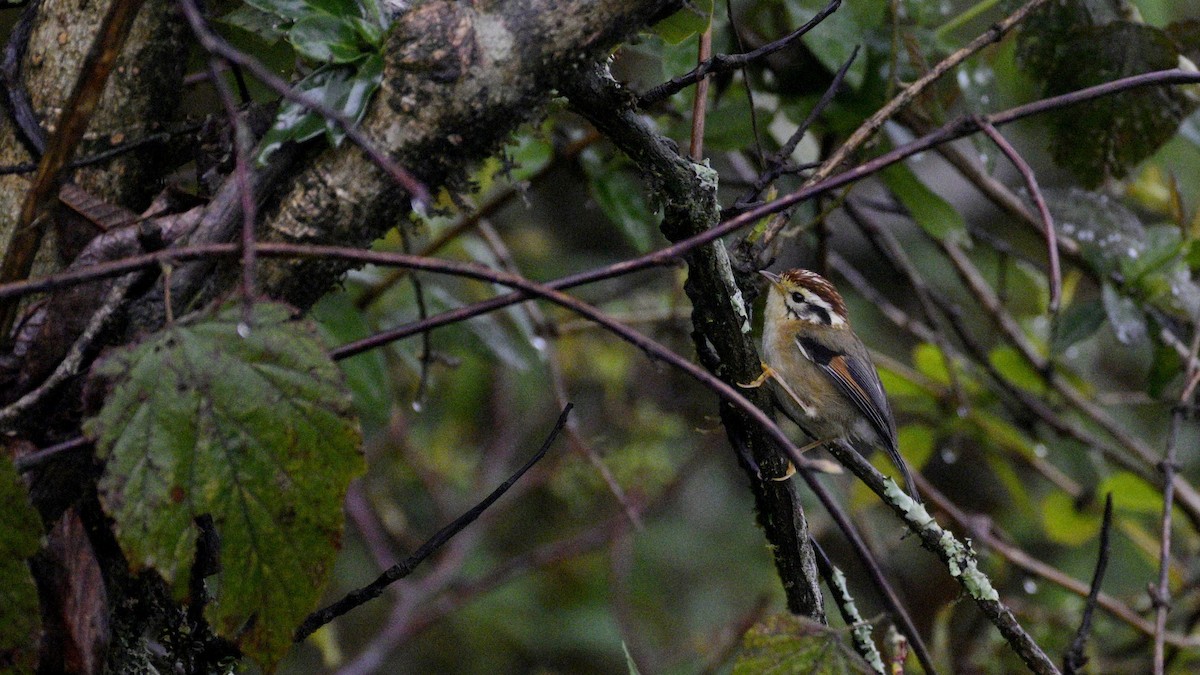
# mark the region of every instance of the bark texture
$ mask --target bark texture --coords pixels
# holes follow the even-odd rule
[[[678,2],[611,0],[561,3],[544,0],[522,0],[500,3],[424,2],[401,16],[389,34],[383,85],[364,121],[363,130],[404,167],[436,191],[438,187],[457,190],[466,169],[475,161],[493,154],[520,124],[538,117],[556,90],[605,53],[619,40],[678,7]],[[268,217],[262,237],[271,241],[368,245],[411,209],[408,197],[356,147],[346,146],[323,153],[292,181],[279,208]],[[260,276],[266,293],[305,308],[325,293],[348,267],[343,263],[331,261],[269,262]]]

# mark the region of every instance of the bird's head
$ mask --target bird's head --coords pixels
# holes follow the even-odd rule
[[[777,274],[765,271],[760,272],[771,284],[766,312],[768,320],[798,320],[819,325],[835,327],[850,327],[844,301],[832,284],[817,273],[804,269],[796,268]]]

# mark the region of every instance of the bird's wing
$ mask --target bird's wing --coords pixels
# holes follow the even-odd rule
[[[838,391],[852,401],[876,431],[890,453],[895,453],[897,446],[895,425],[883,388],[873,364],[865,358],[833,349],[820,341],[811,337],[797,336],[796,343],[805,357],[819,366],[834,384]]]
[[[858,355],[841,352],[811,337],[797,336],[796,342],[803,355],[821,368],[841,393],[851,400],[867,419],[884,443],[884,449],[901,473],[908,492],[915,501],[921,501],[908,466],[899,452],[895,424],[881,382],[873,365],[865,355]]]

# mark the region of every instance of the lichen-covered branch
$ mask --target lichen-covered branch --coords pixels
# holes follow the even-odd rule
[[[634,160],[650,184],[650,191],[661,203],[664,215],[662,231],[671,241],[679,241],[708,229],[720,221],[715,172],[680,156],[673,143],[649,129],[634,112],[632,95],[623,89],[601,64],[565,89],[573,106]],[[721,416],[726,431],[740,458],[752,457],[759,471],[743,462],[754,493],[759,520],[769,539],[792,612],[825,621],[815,557],[808,539],[806,519],[792,484],[768,479],[783,474],[786,466],[775,444],[760,426],[727,402],[721,402]],[[750,382],[762,371],[757,351],[751,339],[747,305],[736,282],[723,243],[717,242],[691,250],[685,257],[690,271],[685,289],[693,305],[693,338],[705,367],[728,383]],[[744,395],[765,411],[770,408],[765,389],[747,389]]]

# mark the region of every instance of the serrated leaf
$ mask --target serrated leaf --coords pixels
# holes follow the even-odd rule
[[[965,220],[957,210],[925,185],[908,167],[901,164],[894,164],[880,174],[888,187],[907,210],[917,225],[934,238],[940,241],[951,241],[961,245],[969,243]]]
[[[220,538],[220,571],[215,575],[217,596],[206,608],[206,618],[219,634],[235,640],[246,654],[270,669],[288,649],[293,629],[317,603],[341,541],[343,499],[348,482],[365,469],[358,449],[359,435],[341,373],[325,353],[312,322],[290,321],[288,307],[261,303],[255,307],[253,327],[245,338],[238,334],[241,307],[228,307],[213,317],[169,327],[138,345],[118,350],[95,368],[94,376],[114,383],[101,411],[83,425],[105,467],[98,486],[102,505],[115,524],[116,537],[132,566],[153,568],[168,582],[177,598],[186,597],[196,538],[193,518],[209,513]]]
[[[1177,89],[1165,86],[1140,88],[1077,105],[1051,115],[1051,150],[1056,162],[1070,169],[1087,186],[1096,186],[1109,176],[1123,177],[1130,168],[1149,156],[1176,133],[1180,123],[1195,107],[1195,103]],[[1102,25],[1078,27],[1070,31],[1052,58],[1052,68],[1030,72],[1045,78],[1044,95],[1058,95],[1129,76],[1177,67],[1179,55],[1174,43],[1161,29],[1135,22],[1113,21]]]
[[[776,614],[768,617],[754,626],[744,635],[732,672],[736,675],[771,673],[775,675],[800,674],[872,673],[870,666],[844,643],[836,631],[810,620],[790,614]]]
[[[29,502],[27,493],[14,466],[5,455],[0,454],[0,518],[0,667],[7,673],[33,673],[37,664],[41,628],[39,602],[35,584],[26,560],[37,552],[42,531],[40,518]]]

